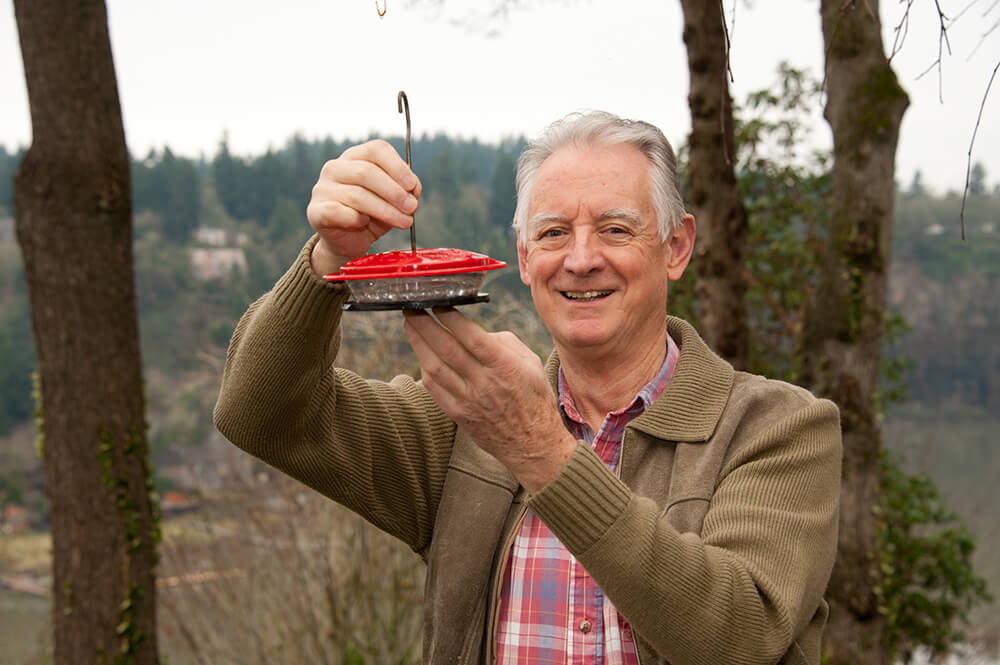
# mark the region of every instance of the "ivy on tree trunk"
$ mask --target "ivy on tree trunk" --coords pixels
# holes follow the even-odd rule
[[[157,663],[155,617],[156,509],[151,499],[132,264],[129,166],[103,0],[14,0],[34,138],[14,180],[14,203],[17,236],[24,258],[41,389],[45,465],[53,543],[53,593],[54,661],[63,665],[103,663]]]
[[[862,665],[888,663],[885,617],[880,613],[875,592],[879,579],[879,542],[874,510],[878,503],[881,436],[876,417],[874,398],[884,329],[887,279],[893,220],[895,157],[900,125],[908,100],[883,51],[878,1],[821,0],[821,15],[826,57],[825,68],[827,99],[824,114],[833,132],[834,152],[829,235],[819,258],[819,277],[804,314],[802,348],[804,367],[803,382],[817,394],[832,399],[840,407],[844,450],[838,555],[827,595],[832,608],[827,634],[825,663]]]

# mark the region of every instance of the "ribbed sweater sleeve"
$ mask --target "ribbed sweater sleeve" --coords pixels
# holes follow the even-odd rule
[[[428,545],[455,432],[455,424],[443,414],[417,380],[401,375],[389,382],[367,380],[333,365],[340,343],[341,306],[349,296],[345,286],[326,283],[314,275],[308,262],[314,237],[274,288],[251,306],[236,328],[230,346],[214,418],[217,429],[232,443],[358,513],[383,530],[403,540],[417,552]]]
[[[558,476],[528,502],[532,508],[593,577],[636,632],[666,661],[678,665],[778,662],[813,615],[821,600],[835,555],[841,448],[838,411],[830,401],[798,398],[799,407],[738,445],[723,465],[700,534],[677,532],[654,501],[636,495],[582,442]]]

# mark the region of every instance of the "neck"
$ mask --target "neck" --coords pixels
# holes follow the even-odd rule
[[[658,372],[666,356],[666,329],[660,335],[638,352],[627,354],[607,354],[596,356],[583,352],[557,348],[562,371],[572,393],[577,410],[591,428],[596,432],[608,413],[621,409],[629,405],[638,393]]]

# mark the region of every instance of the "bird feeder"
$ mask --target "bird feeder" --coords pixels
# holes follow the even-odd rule
[[[506,263],[475,252],[452,248],[416,249],[415,225],[410,226],[411,250],[399,250],[367,255],[346,263],[339,271],[323,276],[326,281],[345,282],[353,295],[343,309],[358,311],[406,309],[426,309],[435,307],[464,305],[489,301],[489,294],[479,292],[487,271],[505,267]],[[396,100],[401,114],[405,112],[406,122],[405,148],[407,164],[411,166],[409,105],[405,92],[400,91]]]

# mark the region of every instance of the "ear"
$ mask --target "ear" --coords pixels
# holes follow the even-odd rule
[[[527,270],[527,248],[522,244],[522,240],[519,232],[517,239],[517,251],[520,276],[522,283],[531,288],[531,280],[530,275]]]
[[[692,256],[695,244],[696,226],[694,217],[687,213],[681,220],[679,227],[673,231],[667,241],[668,248],[667,257],[667,274],[669,280],[676,281],[680,279]]]

